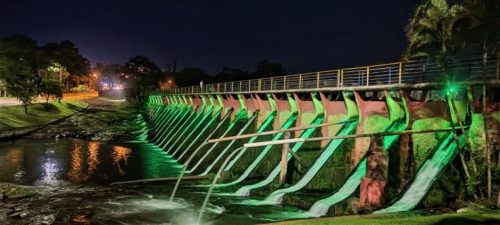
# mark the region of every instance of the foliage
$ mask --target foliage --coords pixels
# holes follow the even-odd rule
[[[161,71],[157,65],[148,58],[144,56],[134,56],[125,64],[124,68],[124,74],[126,77],[126,98],[131,101],[140,102],[144,100],[146,96],[147,91],[157,89],[157,88],[162,77]]]
[[[84,57],[80,54],[79,50],[73,42],[68,40],[64,40],[58,43],[54,42],[48,43],[40,47],[45,57],[50,64],[56,64],[68,71],[70,74],[79,76],[88,74],[90,67],[90,62]]]
[[[420,57],[425,57],[434,59],[446,76],[448,71],[447,65],[456,58],[467,57],[465,56],[481,53],[485,61],[489,54],[496,51],[500,38],[500,2],[496,0],[466,0],[460,1],[434,0],[427,0],[417,7],[406,28],[408,44],[405,54],[403,56],[404,59],[412,59]]]
[[[126,78],[124,74],[125,71],[123,66],[119,64],[109,64],[105,65],[101,64],[97,64],[95,70],[99,75],[100,77],[100,81],[103,82],[108,83],[110,89],[113,89],[114,86],[122,81]]]
[[[60,81],[55,79],[43,79],[41,84],[40,87],[39,93],[43,96],[45,97],[46,103],[46,107],[48,107],[48,104],[50,97],[56,98],[59,103],[63,96],[63,93]]]
[[[36,41],[26,36],[15,35],[10,37],[3,38],[0,42],[0,78],[4,79],[9,93],[19,99],[23,104],[25,113],[28,113],[28,106],[33,100],[34,96],[38,93],[38,89],[41,82],[41,78],[38,74],[39,65],[45,63],[40,60],[38,47]]]
[[[286,71],[280,63],[271,63],[267,60],[262,60],[257,66],[256,71],[252,72],[251,75],[252,77],[261,78],[265,77],[276,76],[285,75]]]
[[[84,85],[79,85],[71,89],[72,92],[83,92],[88,91],[87,87]]]
[[[428,0],[417,7],[406,28],[408,43],[407,49],[403,58],[410,59],[425,56],[425,57],[434,58],[442,70],[447,76],[447,65],[450,61],[452,56],[460,47],[457,43],[457,39],[454,34],[453,29],[457,24],[467,13],[467,9],[461,5],[457,4],[451,4],[446,0]]]
[[[500,1],[496,0],[465,0],[462,5],[467,9],[465,14],[458,21],[453,31],[458,41],[458,45],[462,47],[463,51],[463,54],[473,54],[481,52],[484,60],[489,56],[487,55],[497,51],[498,44],[500,43]]]
[[[202,81],[205,83],[207,83],[212,79],[208,73],[197,67],[187,67],[182,70],[178,73],[176,75],[176,79],[177,85],[182,86],[188,86],[197,85]]]
[[[223,67],[222,71],[216,74],[216,81],[219,82],[223,82],[234,81],[250,79],[249,72],[236,68]]]

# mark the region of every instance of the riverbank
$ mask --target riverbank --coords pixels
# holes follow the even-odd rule
[[[28,135],[27,138],[76,138],[88,140],[119,141],[125,141],[134,140],[137,135],[141,127],[137,123],[133,122],[139,112],[137,107],[122,100],[102,97],[98,97],[86,100],[88,107],[85,111],[79,113],[55,124],[49,125]]]
[[[47,107],[44,103],[30,104],[28,114],[24,113],[24,108],[20,105],[0,107],[0,132],[3,130],[10,129],[30,127],[43,125],[71,115],[84,109],[88,105],[84,102],[80,101],[63,101],[59,102],[53,101]]]
[[[396,225],[446,225],[450,224],[457,225],[489,225],[500,224],[500,211],[496,210],[484,210],[468,208],[463,208],[460,213],[447,213],[436,215],[425,215],[415,214],[414,212],[379,215],[362,215],[344,216],[323,218],[304,220],[279,222],[272,225],[369,225],[383,225],[387,224]]]

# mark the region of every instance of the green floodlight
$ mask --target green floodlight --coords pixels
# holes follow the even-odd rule
[[[446,90],[445,88],[447,94],[450,95],[456,93],[457,93],[458,89],[458,87],[457,86],[453,84],[449,84],[446,88]]]

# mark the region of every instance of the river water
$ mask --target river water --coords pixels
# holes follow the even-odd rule
[[[73,139],[40,139],[32,138],[0,143],[0,181],[24,185],[35,193],[34,197],[19,200],[9,206],[13,209],[7,218],[0,218],[0,224],[173,224],[186,225],[193,224],[204,196],[204,190],[198,190],[185,186],[180,187],[178,199],[174,202],[167,201],[174,183],[118,186],[108,185],[113,182],[162,177],[176,176],[180,170],[180,166],[161,150],[148,142],[119,143]],[[253,218],[252,213],[243,208],[232,207],[228,210],[224,205],[231,201],[214,197],[202,224],[254,224],[264,222]]]

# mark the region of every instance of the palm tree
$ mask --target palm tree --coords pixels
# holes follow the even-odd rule
[[[406,33],[408,41],[408,46],[403,56],[406,60],[415,58],[424,57],[434,59],[437,65],[440,69],[447,86],[449,86],[451,76],[448,66],[453,59],[457,50],[463,49],[463,42],[466,38],[462,34],[462,32],[456,32],[456,28],[463,23],[463,19],[469,15],[468,9],[461,4],[451,4],[445,0],[427,0],[417,7],[406,28]],[[464,170],[467,180],[470,181],[470,176],[463,152],[463,149],[459,149],[460,160]],[[457,111],[453,99],[450,102],[454,112],[456,118],[460,118]],[[472,167],[477,174],[474,160],[471,156]],[[465,129],[460,119],[459,124],[462,131]],[[470,148],[469,140],[465,138],[467,145]],[[455,132],[454,137],[458,143],[458,137]],[[453,94],[447,98],[453,98]],[[454,123],[452,119],[451,124]]]
[[[421,57],[434,58],[445,77],[446,81],[449,81],[448,68],[447,66],[457,48],[455,35],[453,29],[457,23],[463,16],[467,15],[467,9],[459,4],[450,4],[445,0],[428,0],[417,7],[406,28],[406,33],[408,41],[408,46],[403,56],[405,60]]]

